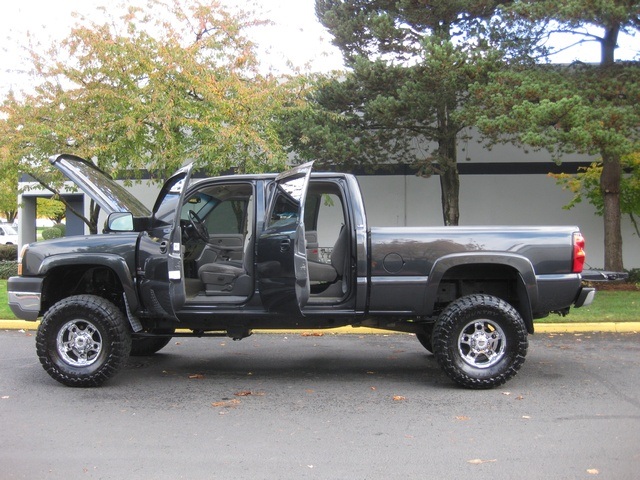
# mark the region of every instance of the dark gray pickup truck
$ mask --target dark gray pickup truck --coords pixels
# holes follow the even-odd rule
[[[528,333],[534,333],[534,319],[590,304],[595,290],[581,286],[581,273],[585,259],[584,240],[577,227],[506,227],[382,228],[369,226],[359,186],[353,175],[338,173],[311,173],[310,163],[278,175],[235,175],[190,181],[192,165],[182,168],[165,183],[151,212],[137,199],[86,160],[70,155],[57,155],[50,160],[108,213],[104,234],[56,239],[24,245],[19,257],[19,275],[8,279],[9,304],[18,318],[34,321],[42,316],[37,335],[37,353],[45,370],[56,380],[70,386],[98,386],[115,374],[131,355],[151,355],[166,345],[173,336],[229,336],[236,340],[249,336],[253,329],[315,329],[351,325],[414,333],[453,381],[470,388],[488,388],[502,384],[518,372],[526,357]]]

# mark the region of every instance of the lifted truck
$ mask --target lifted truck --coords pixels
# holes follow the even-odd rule
[[[67,154],[54,156],[50,160],[108,213],[104,234],[61,238],[24,245],[19,257],[19,275],[8,280],[9,305],[18,318],[34,321],[41,317],[36,340],[38,358],[49,375],[66,386],[95,387],[112,377],[126,362],[129,355],[150,355],[160,350],[176,335],[248,337],[254,329],[316,329],[351,325],[414,333],[422,345],[435,355],[442,368],[456,383],[473,389],[499,386],[515,375],[524,361],[535,319],[592,303],[594,289],[581,287],[581,273],[585,259],[584,240],[577,227],[500,227],[382,228],[369,226],[356,177],[342,173],[312,173],[309,163],[278,175],[234,175],[190,181],[192,166],[183,167],[165,183],[151,212],[137,199],[88,161]]]

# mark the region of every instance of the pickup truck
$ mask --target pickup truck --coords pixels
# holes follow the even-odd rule
[[[119,184],[83,158],[62,154],[49,160],[108,213],[103,234],[64,237],[25,245],[20,251],[18,275],[8,279],[9,306],[18,318],[34,321],[41,317],[36,338],[37,356],[50,377],[68,386],[97,387],[120,370],[130,355],[151,355],[167,345],[173,336],[228,336],[237,341],[250,335],[253,329],[321,329],[351,325],[413,333],[453,381],[467,388],[490,388],[504,383],[516,374],[524,362],[535,319],[590,304],[596,291],[582,286],[581,273],[585,261],[584,240],[577,227],[488,227],[385,228],[369,226],[357,178],[345,173],[311,173],[312,165],[307,163],[280,174],[232,175],[190,181],[193,165],[184,166],[165,183],[151,211]]]

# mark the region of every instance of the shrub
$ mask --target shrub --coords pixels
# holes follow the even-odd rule
[[[17,271],[18,267],[17,261],[0,261],[0,279],[6,279],[12,276],[17,275]]]
[[[52,226],[54,227],[51,228],[56,228],[60,230],[61,231],[61,235],[60,236],[64,237],[66,234],[66,224],[62,223],[58,223]]]
[[[58,238],[62,236],[62,233],[60,229],[56,227],[50,227],[52,228],[47,228],[42,231],[42,238],[45,240],[53,239],[54,238]]]
[[[628,271],[629,276],[628,278],[628,282],[633,283],[635,284],[640,283],[640,268],[635,268]]]
[[[17,260],[17,245],[0,245],[0,261],[13,261]]]

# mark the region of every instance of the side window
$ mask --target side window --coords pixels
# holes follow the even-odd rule
[[[276,227],[280,228],[290,224],[294,225],[297,221],[299,207],[299,203],[295,201],[292,197],[284,193],[281,193],[277,196],[275,205],[268,223],[268,228]]]
[[[247,200],[227,200],[223,201],[217,205],[206,218],[205,223],[210,234],[244,234],[246,227]]]

